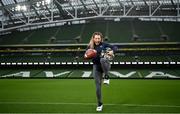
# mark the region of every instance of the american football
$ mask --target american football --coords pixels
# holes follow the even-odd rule
[[[86,59],[91,59],[95,57],[96,57],[97,51],[93,49],[89,49],[85,52],[84,57]]]

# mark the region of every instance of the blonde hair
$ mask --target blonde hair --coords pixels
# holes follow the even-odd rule
[[[94,42],[93,37],[94,39],[95,35],[100,35],[101,39],[101,42],[103,42],[103,36],[101,32],[94,32],[92,35],[92,36],[88,45],[88,46],[90,49],[94,49]]]

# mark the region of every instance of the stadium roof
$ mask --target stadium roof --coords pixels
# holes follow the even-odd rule
[[[179,6],[180,0],[0,0],[0,32],[16,29],[29,26],[33,26],[45,24],[49,23],[61,23],[67,21],[75,21],[91,19],[98,18],[119,20],[122,18],[138,18],[142,19],[147,18],[171,20],[180,21],[180,15],[179,10],[180,10]]]

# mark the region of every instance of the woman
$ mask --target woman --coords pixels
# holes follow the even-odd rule
[[[96,57],[92,59],[93,65],[93,76],[95,80],[96,87],[96,91],[97,101],[98,102],[97,106],[96,111],[102,111],[103,107],[101,91],[101,85],[103,77],[104,74],[104,82],[105,84],[109,84],[109,77],[108,73],[110,69],[111,66],[109,61],[112,60],[112,59],[114,56],[113,52],[115,51],[115,47],[109,44],[103,42],[103,37],[102,33],[98,32],[94,32],[88,46],[88,49],[94,49],[98,52],[97,53]]]

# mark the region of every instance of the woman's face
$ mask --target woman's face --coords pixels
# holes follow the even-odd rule
[[[101,43],[102,39],[100,35],[95,35],[93,39],[93,40],[95,44],[95,45],[99,45]]]

